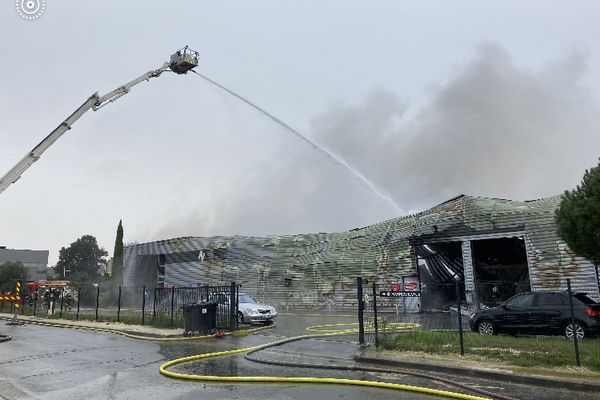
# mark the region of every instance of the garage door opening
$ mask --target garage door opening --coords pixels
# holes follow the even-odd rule
[[[447,243],[414,244],[414,250],[417,258],[419,277],[421,284],[421,303],[423,311],[442,311],[447,310],[451,307],[456,306],[457,295],[456,294],[456,279],[459,283],[459,291],[464,298],[464,271],[462,257],[461,242],[445,242]]]
[[[530,280],[525,245],[523,238],[501,238],[501,239],[472,240],[472,255],[478,303],[487,306],[495,306],[516,294],[530,290]]]

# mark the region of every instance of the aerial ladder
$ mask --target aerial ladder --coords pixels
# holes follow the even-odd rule
[[[169,61],[165,63],[157,69],[148,72],[120,86],[114,90],[102,96],[95,93],[91,96],[35,147],[20,161],[0,179],[0,193],[1,193],[20,178],[23,173],[40,158],[43,153],[65,133],[70,130],[73,124],[84,114],[91,109],[95,111],[108,104],[129,93],[132,87],[142,82],[158,77],[165,71],[169,71],[179,74],[185,74],[198,65],[199,53],[190,49],[186,46],[172,55]]]

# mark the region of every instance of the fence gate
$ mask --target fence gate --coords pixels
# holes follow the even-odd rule
[[[359,332],[359,343],[362,345],[372,345],[378,348],[378,330],[377,307],[377,287],[375,282],[370,283],[365,279],[361,277],[357,277],[358,318]]]
[[[382,327],[381,322],[385,322],[385,318],[381,318],[378,308],[381,304],[381,298],[403,298],[420,297],[421,293],[419,290],[400,290],[405,288],[394,284],[390,290],[380,290],[375,282],[371,282],[361,277],[357,277],[358,320],[359,330],[359,343],[362,345],[371,345],[377,348],[379,344],[380,331]],[[382,326],[385,333],[387,323]],[[461,335],[461,344],[462,342],[462,333]]]

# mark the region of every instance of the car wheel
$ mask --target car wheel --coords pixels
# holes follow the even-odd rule
[[[477,329],[480,334],[491,335],[497,334],[496,333],[495,328],[493,323],[490,321],[483,320],[485,321],[481,321],[478,323],[478,327]]]
[[[565,325],[564,334],[567,339],[573,340],[574,338],[574,332],[576,335],[578,340],[579,339],[583,339],[585,336],[585,331],[583,327],[580,323],[576,322],[575,321],[574,327],[575,325],[575,329],[573,329],[573,324],[569,323]]]
[[[237,322],[241,324],[242,323],[244,323],[244,318],[242,312],[238,312],[237,315]]]

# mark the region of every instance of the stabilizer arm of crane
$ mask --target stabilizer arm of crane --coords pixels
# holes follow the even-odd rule
[[[170,62],[166,62],[159,68],[148,72],[120,86],[116,89],[102,96],[100,96],[96,93],[91,96],[65,120],[35,147],[20,161],[0,179],[0,193],[18,180],[24,172],[40,158],[42,154],[66,132],[84,114],[91,109],[95,111],[104,106],[116,100],[130,91],[132,87],[142,82],[161,75],[165,71],[170,70],[178,74],[184,74],[193,68],[198,65],[198,53],[185,47],[171,56]]]

